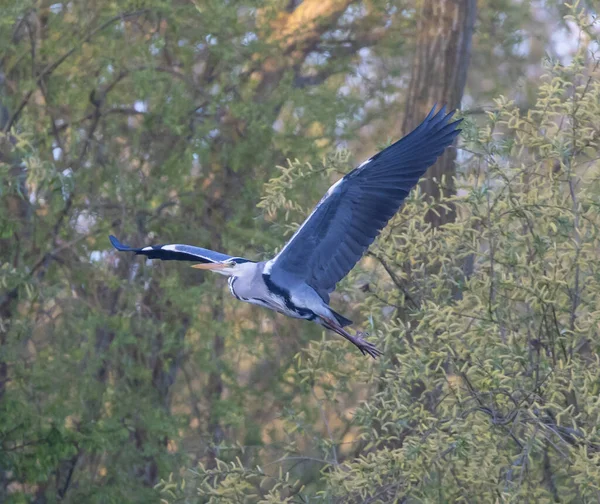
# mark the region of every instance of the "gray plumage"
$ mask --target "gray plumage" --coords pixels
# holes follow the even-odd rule
[[[154,259],[192,261],[199,263],[193,267],[211,270],[229,276],[229,287],[232,294],[240,300],[266,307],[292,317],[312,320],[336,332],[356,345],[362,353],[376,357],[381,353],[359,333],[353,336],[343,328],[352,322],[328,307],[330,294],[340,280],[348,274],[392,216],[396,213],[408,194],[425,172],[454,140],[460,131],[457,126],[460,121],[449,122],[454,113],[446,114],[444,106],[436,115],[433,109],[422,123],[408,135],[372,157],[332,185],[310,215],[278,254],[267,262],[255,262],[188,245],[161,245],[135,249],[124,245],[113,236],[109,237],[116,250],[134,252]]]

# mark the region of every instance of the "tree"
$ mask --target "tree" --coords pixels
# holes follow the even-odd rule
[[[477,10],[476,0],[424,0],[421,5],[417,27],[417,34],[402,130],[405,135],[415,128],[435,103],[446,105],[450,110],[460,108],[462,98],[467,78],[467,70],[470,64],[472,41]],[[427,172],[426,179],[421,186],[424,192],[438,201],[442,195],[449,197],[455,193],[453,178],[456,174],[455,166],[456,154],[455,149],[448,149]],[[437,226],[454,220],[455,214],[451,207],[447,210],[439,207],[428,212],[428,221]]]
[[[345,502],[368,490],[374,500],[390,490],[360,460],[372,456],[384,472],[386,453],[406,464],[408,448],[422,449],[418,430],[434,421],[419,414],[422,408],[437,412],[434,391],[446,390],[441,368],[459,385],[454,361],[438,366],[443,347],[422,322],[446,313],[448,290],[465,294],[465,280],[455,268],[443,279],[422,274],[436,256],[449,268],[477,237],[486,258],[487,228],[478,220],[461,240],[442,241],[450,231],[443,226],[432,237],[428,225],[412,218],[428,206],[416,196],[365,261],[343,282],[333,303],[386,344],[389,359],[373,364],[315,326],[284,318],[230,299],[224,283],[175,263],[149,263],[113,252],[106,237],[111,232],[133,245],[185,241],[262,260],[276,251],[331,183],[352,167],[348,154],[334,147],[369,131],[351,150],[356,157],[401,134],[386,122],[398,113],[391,105],[404,96],[418,14],[410,3],[313,1],[168,1],[121,2],[83,0],[76,2],[3,2],[0,36],[0,166],[0,502],[154,502],[160,496],[153,483],[173,472],[172,485],[202,462],[198,482],[206,500],[245,497],[248,501],[311,498]],[[528,2],[481,3],[468,94],[475,118],[491,95],[516,96],[525,111],[533,94],[511,87],[533,56],[520,57],[519,43],[533,32],[539,48],[544,42],[527,16]],[[401,493],[419,496],[436,476],[451,496],[460,493],[439,472],[430,477],[422,470]],[[498,160],[484,140],[467,145],[481,156],[461,164],[465,174]],[[464,425],[477,434],[472,443],[488,443],[487,402]],[[408,401],[397,391],[421,377],[423,393]],[[523,354],[485,341],[493,360]],[[595,474],[581,456],[567,477]],[[484,286],[473,291],[485,301],[490,290],[482,278],[485,259],[474,275]],[[494,285],[504,288],[501,265],[494,260]],[[441,430],[427,430],[428,436],[447,449]],[[472,385],[488,393],[485,380],[467,375]],[[535,455],[540,437],[526,437],[520,429],[517,440],[532,441]],[[531,408],[517,413],[534,427]],[[543,319],[533,306],[533,333]],[[420,460],[433,467],[440,460],[430,454]],[[502,146],[508,149],[515,136],[510,129]],[[480,474],[462,492],[475,492]],[[491,411],[513,415],[503,404]],[[516,376],[531,387],[531,375]],[[390,441],[390,428],[403,430]],[[496,222],[510,224],[501,211]],[[473,338],[470,326],[457,326]],[[531,237],[532,253],[541,244]],[[549,467],[559,466],[550,452]],[[191,484],[189,500],[198,500]],[[415,227],[402,227],[409,216]],[[565,485],[561,495],[576,490]]]
[[[131,243],[190,241],[233,252],[271,253],[277,234],[254,207],[271,169],[289,153],[314,160],[336,136],[336,128],[353,114],[359,101],[337,94],[359,51],[389,36],[399,14],[384,2],[374,2],[366,14],[354,9],[351,1],[307,1],[286,6],[279,2],[168,2],[156,0],[127,8],[108,1],[25,4],[12,1],[3,10],[0,57],[2,114],[0,274],[0,438],[0,500],[147,502],[157,497],[153,487],[161,473],[178,466],[186,455],[179,443],[193,437],[197,446],[190,456],[214,465],[224,440],[238,436],[258,443],[263,422],[274,414],[249,399],[271,397],[272,402],[285,403],[291,393],[279,378],[293,363],[296,349],[310,337],[311,328],[296,329],[265,314],[251,315],[219,294],[224,286],[213,278],[190,275],[184,267],[143,264],[134,258],[115,255],[105,237],[112,231]],[[246,385],[237,377],[241,361],[249,378]],[[378,37],[367,35],[377,25]]]

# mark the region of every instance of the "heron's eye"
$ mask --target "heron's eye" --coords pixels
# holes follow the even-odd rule
[[[232,267],[234,267],[236,264],[236,262],[232,260],[230,260],[226,262],[227,266]]]

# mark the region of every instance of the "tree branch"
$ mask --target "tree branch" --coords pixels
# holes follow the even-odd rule
[[[50,75],[65,61],[81,47],[85,43],[90,41],[95,35],[118,21],[138,16],[148,11],[144,9],[134,12],[121,14],[110,19],[98,27],[92,30],[74,46],[51,64],[49,64],[39,73],[35,82],[36,86],[27,92],[4,128],[4,132],[8,132],[16,121],[25,107],[28,103],[36,88],[44,78]]]

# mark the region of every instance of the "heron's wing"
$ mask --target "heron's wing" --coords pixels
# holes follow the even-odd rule
[[[445,107],[434,115],[434,108],[420,125],[408,135],[366,161],[332,185],[310,215],[276,257],[267,263],[266,272],[270,271],[274,281],[279,277],[282,281],[290,275],[303,278],[327,303],[329,293],[335,289],[335,285],[350,271],[392,216],[396,213],[409,192],[417,183],[419,179],[453,141],[460,131],[456,129],[459,121],[449,122],[454,113],[445,114]]]
[[[186,261],[191,261],[199,263],[215,263],[225,261],[232,258],[231,256],[210,250],[188,245],[180,244],[170,244],[150,246],[142,248],[134,248],[124,245],[114,236],[110,234],[109,239],[114,248],[120,251],[133,252],[139,255],[144,255],[151,259]]]

